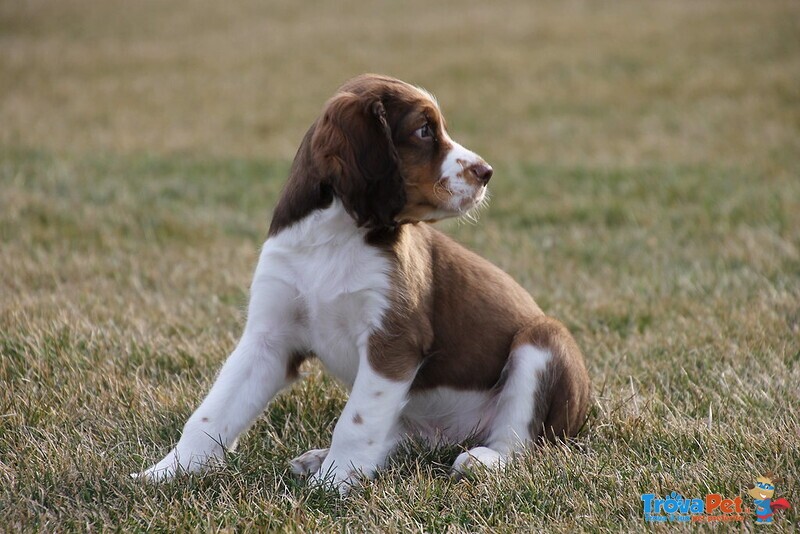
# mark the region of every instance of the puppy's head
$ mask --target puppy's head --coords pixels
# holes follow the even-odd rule
[[[385,228],[408,222],[431,221],[463,214],[480,204],[486,196],[486,187],[493,169],[479,156],[453,141],[448,135],[444,118],[435,99],[425,91],[396,79],[377,75],[364,75],[346,82],[327,103],[311,137],[311,147],[316,166],[358,224],[370,228]]]

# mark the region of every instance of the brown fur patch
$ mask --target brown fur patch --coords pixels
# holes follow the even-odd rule
[[[387,251],[396,267],[393,276],[394,295],[391,308],[384,320],[384,330],[373,336],[370,348],[370,361],[384,376],[399,379],[417,370],[411,390],[447,386],[459,389],[490,389],[496,385],[508,359],[514,336],[533,319],[543,314],[530,296],[503,271],[428,225],[420,223],[401,227],[398,238],[392,248]]]
[[[390,258],[395,270],[391,273],[392,281],[391,307],[383,319],[383,328],[371,337],[369,343],[369,363],[381,374],[391,379],[402,380],[412,378],[433,338],[433,333],[429,318],[432,311],[432,296],[429,292],[432,260],[429,250],[425,247],[420,248],[420,243],[416,239],[414,230],[418,225],[404,225],[400,229],[392,246],[386,248],[385,252]]]

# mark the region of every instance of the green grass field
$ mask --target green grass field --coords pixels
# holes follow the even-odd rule
[[[740,496],[750,505],[745,486],[770,469],[784,478],[774,494],[793,503],[766,532],[800,529],[800,104],[800,4],[794,1],[546,2],[277,3],[273,2],[40,0],[0,3],[0,531],[188,530],[373,531],[642,531],[641,493]],[[344,500],[291,478],[286,461],[311,447],[326,446],[346,395],[311,363],[307,379],[274,401],[220,471],[155,487],[127,477],[162,456],[172,445],[241,331],[249,281],[276,199],[301,136],[339,82],[364,71],[385,72],[424,86],[438,95],[455,138],[485,156],[495,167],[490,205],[476,224],[451,222],[439,226],[515,276],[547,311],[569,325],[587,357],[595,398],[590,420],[576,442],[532,450],[505,472],[452,482],[446,473],[459,448],[430,450],[411,442],[378,478]]]

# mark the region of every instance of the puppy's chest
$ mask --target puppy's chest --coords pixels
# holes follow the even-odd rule
[[[295,287],[299,296],[297,304],[306,320],[299,327],[307,349],[312,350],[331,373],[349,387],[354,381],[359,359],[358,346],[366,343],[371,332],[380,327],[383,316],[389,305],[387,296],[390,292],[390,263],[380,250],[366,244],[361,233],[351,231],[328,236],[323,233],[297,236],[290,247],[275,255],[275,263],[279,264],[287,282]]]
[[[328,338],[336,333],[347,336],[356,336],[365,332],[369,327],[377,325],[385,308],[388,279],[385,273],[386,262],[368,247],[347,242],[319,248],[298,256],[296,266],[297,288],[306,306],[311,332]]]

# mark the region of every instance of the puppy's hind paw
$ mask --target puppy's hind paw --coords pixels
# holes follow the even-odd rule
[[[329,449],[312,449],[289,461],[292,473],[299,476],[307,476],[318,471],[328,454]]]
[[[496,451],[487,447],[476,447],[460,454],[456,459],[452,467],[451,473],[451,477],[457,480],[466,475],[472,474],[478,469],[495,469],[502,468],[506,462],[502,455]]]

